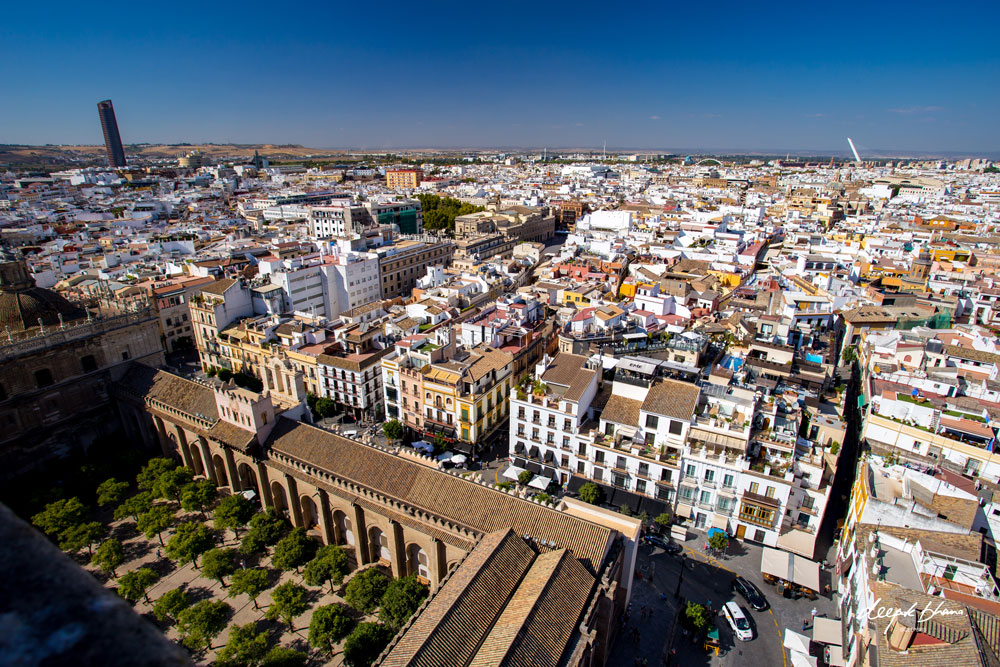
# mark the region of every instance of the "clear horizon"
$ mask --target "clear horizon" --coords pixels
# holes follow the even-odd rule
[[[507,5],[502,15],[493,6],[437,5],[433,15],[411,5],[387,3],[377,17],[354,6],[275,14],[273,4],[247,3],[237,15],[221,7],[180,3],[169,8],[109,2],[99,6],[19,5],[7,9],[0,48],[9,103],[0,110],[0,143],[31,145],[102,143],[96,102],[113,99],[124,143],[268,143],[376,151],[427,148],[599,148],[664,150],[672,146],[702,146],[699,151],[848,153],[845,137],[852,136],[860,152],[986,155],[1000,152],[1000,131],[993,116],[1000,100],[1000,60],[991,31],[1000,23],[1000,3],[972,2],[960,13],[941,15],[940,5],[920,2],[897,7],[848,3],[833,11],[784,4],[761,11],[736,3],[611,11],[602,3]]]

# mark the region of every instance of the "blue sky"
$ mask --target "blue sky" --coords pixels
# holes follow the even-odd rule
[[[124,142],[185,142],[296,143],[317,147],[591,146],[701,149],[846,150],[846,135],[862,150],[990,152],[1000,150],[1000,60],[995,33],[1000,21],[1000,3],[996,2],[932,3],[749,3],[518,3],[288,3],[138,2],[10,3],[0,25],[0,143],[101,143],[96,101],[113,98]]]

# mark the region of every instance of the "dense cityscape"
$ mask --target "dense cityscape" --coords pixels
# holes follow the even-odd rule
[[[114,589],[138,614],[118,621],[156,662],[240,664],[715,664],[913,664],[917,654],[956,664],[991,664],[1000,650],[1000,592],[995,579],[999,464],[992,459],[1000,401],[995,272],[1000,263],[1000,178],[990,160],[797,159],[621,153],[496,152],[312,155],[281,160],[237,146],[156,159],[123,146],[110,100],[99,104],[108,162],[8,171],[0,179],[4,371],[0,380],[5,500],[76,562],[65,563],[30,528],[21,556],[61,572],[81,599]],[[13,662],[32,663],[61,648],[29,641]],[[94,627],[94,647],[120,631]]]

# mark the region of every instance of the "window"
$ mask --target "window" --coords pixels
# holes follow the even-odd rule
[[[728,488],[732,488],[734,483],[734,476],[731,474],[725,474],[723,480],[723,487]]]
[[[581,461],[580,460],[577,464],[577,471],[580,475],[585,474],[585,462]]]
[[[127,360],[130,358],[130,354],[128,350],[124,350],[121,354],[121,357],[123,361]]]
[[[605,459],[605,456],[603,451],[598,449],[595,453],[595,461],[598,463],[603,463]]]
[[[654,415],[647,415],[645,424],[646,428],[652,429],[656,429],[658,425],[658,417]]]
[[[646,494],[646,481],[639,478],[636,482],[636,492],[642,494]]]
[[[620,469],[626,469],[627,465],[626,458],[622,456],[617,456],[616,463],[616,467]]]
[[[570,444],[570,440],[569,436],[564,436],[562,439],[562,446],[564,449],[568,449]]]
[[[757,494],[759,490],[759,483],[757,482],[751,482],[750,486],[749,487],[749,492],[752,493]]]
[[[681,499],[689,502],[693,499],[694,493],[694,489],[687,487],[682,486],[680,489],[680,493]]]
[[[696,466],[692,464],[688,464],[685,471],[685,475],[689,477],[696,477],[697,472],[696,470]]]
[[[52,385],[54,382],[50,369],[42,369],[35,372],[36,386],[40,388]]]
[[[599,468],[593,468],[593,479],[599,481],[603,481],[603,469]]]
[[[97,370],[97,364],[94,355],[88,355],[81,358],[81,365],[84,372],[89,372]]]
[[[669,488],[660,486],[661,487],[657,487],[656,495],[657,499],[667,501],[672,501],[672,492]]]
[[[715,472],[711,469],[706,469],[704,476],[704,480],[706,483],[710,483],[714,482],[714,476]]]
[[[711,492],[703,490],[700,495],[700,502],[704,504],[711,504]]]
[[[671,420],[669,428],[669,433],[676,435],[681,435],[683,430],[683,422]]]
[[[648,477],[649,473],[649,465],[646,463],[640,463],[638,467],[638,474],[644,476]]]
[[[581,442],[578,446],[578,454],[582,456],[586,456],[587,454],[587,449],[585,444]]]
[[[572,422],[569,418],[564,420],[564,425],[563,430],[568,431],[572,430]]]
[[[613,473],[613,485],[617,488],[627,488],[627,476],[619,473]]]
[[[774,498],[775,494],[775,487],[772,487],[768,486],[765,491],[765,496],[769,498]]]
[[[463,407],[461,410],[461,419],[464,423],[469,421],[469,412],[467,408]]]
[[[562,455],[561,458],[560,466],[564,468],[568,468],[569,466],[569,456],[567,455]]]
[[[661,468],[660,481],[667,482],[671,482],[671,470],[666,468],[662,469]]]

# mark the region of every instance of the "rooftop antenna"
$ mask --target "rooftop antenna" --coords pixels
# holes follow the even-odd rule
[[[848,136],[847,140],[850,146],[851,150],[858,165],[861,165],[861,159],[853,143],[852,139]]]

